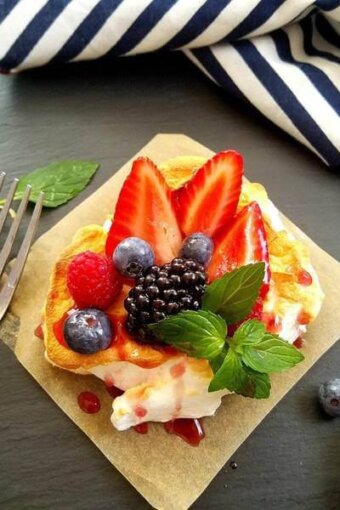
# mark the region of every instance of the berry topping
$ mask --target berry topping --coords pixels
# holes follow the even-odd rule
[[[131,172],[125,181],[118,198],[113,221],[106,243],[106,253],[111,256],[119,243],[128,237],[135,236],[145,240],[152,246],[155,254],[155,263],[164,264],[176,256],[181,246],[182,238],[172,203],[172,194],[163,177],[153,162],[146,158],[139,158],[133,163]]]
[[[112,328],[110,319],[105,313],[100,310],[88,308],[83,310],[76,310],[68,317],[64,323],[64,337],[69,347],[76,352],[83,354],[91,354],[106,349],[110,346],[112,338]]]
[[[131,289],[124,303],[128,313],[126,327],[129,332],[135,334],[140,341],[153,341],[153,336],[147,327],[148,324],[158,322],[170,315],[176,314],[183,310],[198,310],[201,306],[202,297],[205,289],[206,279],[203,266],[194,260],[188,259],[175,258],[172,262],[161,266],[152,266],[143,272],[143,276],[137,279],[136,286]]]
[[[119,276],[115,269],[111,259],[104,255],[100,255],[90,251],[86,251],[79,254],[70,262],[67,272],[67,283],[69,291],[76,304],[81,308],[95,308],[104,309],[109,306],[120,291],[122,286]]]
[[[266,272],[263,285],[261,291],[261,297],[264,298],[268,290],[270,277],[268,250],[264,225],[260,208],[256,202],[253,202],[242,209],[234,218],[227,228],[221,232],[215,241],[215,249],[208,270],[209,282],[220,277],[225,273],[248,264],[258,262],[266,262]]]
[[[329,415],[333,417],[340,417],[340,379],[334,379],[329,381],[322,384],[319,389],[319,400],[325,412]]]
[[[214,245],[211,238],[202,233],[198,232],[199,233],[194,233],[187,237],[184,241],[180,252],[180,256],[186,259],[193,259],[206,267],[210,261],[212,254]]]
[[[183,232],[187,235],[196,232],[202,232],[211,237],[232,218],[236,210],[241,190],[243,170],[243,161],[241,155],[234,151],[225,151],[217,154],[198,170],[194,177],[175,193],[177,212],[179,222]]]
[[[150,245],[145,241],[137,237],[129,237],[120,242],[115,249],[113,255],[113,261],[118,271],[123,275],[129,277],[135,277],[141,274],[146,269],[153,265],[154,261],[154,254]]]

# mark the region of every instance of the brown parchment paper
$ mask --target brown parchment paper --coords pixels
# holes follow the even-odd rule
[[[167,434],[159,424],[151,424],[148,435],[139,435],[133,431],[119,432],[114,429],[109,421],[112,401],[103,387],[102,383],[91,376],[78,376],[52,367],[44,360],[43,343],[35,338],[33,332],[40,320],[40,311],[43,305],[48,286],[49,274],[54,260],[65,245],[69,243],[77,228],[92,223],[102,224],[108,214],[112,211],[122,183],[130,168],[131,160],[103,186],[68,215],[35,243],[30,253],[25,270],[6,321],[14,325],[13,316],[19,318],[20,326],[15,347],[16,357],[68,416],[83,430],[109,460],[156,509],[177,510],[187,509],[203,491],[233,453],[279,401],[322,355],[336,342],[340,335],[340,286],[334,282],[340,282],[340,264],[321,249],[293,224],[285,219],[288,228],[308,245],[326,297],[320,316],[308,329],[304,362],[286,373],[272,377],[272,393],[270,399],[263,401],[256,401],[232,395],[225,398],[215,417],[205,419],[206,438],[198,448],[191,447],[175,436]],[[205,147],[183,135],[165,135],[161,134],[152,139],[139,153],[150,157],[157,163],[179,155],[195,155],[209,157],[214,153]],[[79,392],[87,389],[93,390],[101,397],[102,409],[98,414],[88,415],[79,410],[76,399]],[[13,345],[13,338],[7,342]]]

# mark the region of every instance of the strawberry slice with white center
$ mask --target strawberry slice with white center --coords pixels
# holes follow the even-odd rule
[[[270,274],[268,250],[264,225],[261,210],[259,206],[256,202],[252,202],[241,210],[234,218],[232,222],[215,238],[215,247],[213,255],[207,271],[209,282],[220,277],[225,273],[245,265],[258,262],[265,262],[266,268],[264,282],[261,291],[261,297],[263,298],[269,289]]]
[[[175,200],[178,218],[182,231],[187,235],[196,232],[202,232],[211,237],[232,218],[236,210],[239,199],[241,189],[243,170],[243,160],[240,154],[235,151],[230,150],[228,151],[220,152],[204,164],[197,172],[191,180],[175,193]]]
[[[115,248],[122,240],[128,237],[138,237],[148,242],[154,251],[155,255],[155,263],[161,265],[170,261],[178,254],[182,241],[181,234],[171,200],[171,191],[168,187],[163,177],[153,162],[147,158],[139,158],[133,162],[132,169],[123,186],[118,199],[112,224],[108,236],[106,246],[106,253],[111,256]]]

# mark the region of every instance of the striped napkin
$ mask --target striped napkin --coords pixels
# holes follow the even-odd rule
[[[16,72],[44,64],[133,55],[158,50],[180,50],[212,80],[235,96],[251,104],[269,119],[312,150],[329,166],[340,167],[340,0],[100,0],[0,0],[0,68],[2,72]]]

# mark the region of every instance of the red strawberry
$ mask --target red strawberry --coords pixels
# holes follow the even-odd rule
[[[208,278],[211,281],[221,276],[225,273],[244,265],[262,261],[266,263],[266,272],[264,280],[264,284],[261,291],[261,298],[265,295],[268,290],[270,276],[268,250],[264,225],[260,208],[256,202],[253,202],[242,209],[234,218],[225,231],[220,233],[215,240],[215,249],[210,263],[208,269]]]
[[[198,170],[194,177],[179,190],[175,195],[175,200],[177,207],[177,214],[179,222],[183,232],[187,235],[196,232],[202,232],[209,236],[213,236],[219,228],[224,226],[233,216],[236,210],[240,195],[243,171],[243,161],[241,156],[236,151],[229,151],[221,152],[216,155]]]
[[[132,169],[123,186],[118,199],[113,221],[106,244],[106,253],[111,256],[117,244],[127,237],[133,236],[142,238],[150,244],[155,254],[155,263],[160,265],[168,262],[178,255],[182,240],[181,234],[173,208],[171,200],[171,192],[161,174],[153,162],[147,158],[139,158],[132,164]]]

